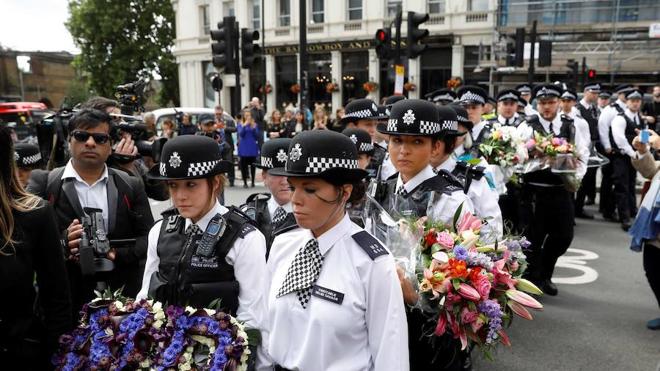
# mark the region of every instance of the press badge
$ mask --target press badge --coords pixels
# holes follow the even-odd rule
[[[344,298],[344,294],[327,288],[322,287],[318,285],[314,285],[312,288],[311,293],[314,296],[324,300],[329,301],[333,303],[341,305]]]

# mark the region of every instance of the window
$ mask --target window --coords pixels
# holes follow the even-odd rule
[[[200,25],[201,23],[202,28],[201,30],[203,35],[209,35],[210,33],[210,22],[209,9],[209,5],[204,5],[199,7]]]
[[[487,0],[468,0],[468,6],[467,11],[476,12],[488,11],[489,6],[488,2],[490,2]]]
[[[214,107],[216,103],[216,93],[211,84],[211,79],[216,73],[215,67],[210,62],[206,61],[202,63],[202,79],[204,87],[204,107],[209,108]]]
[[[228,16],[235,16],[235,12],[234,1],[224,1],[223,6],[223,16],[227,17]]]
[[[402,6],[402,0],[387,0],[386,18],[395,18],[399,6]]]
[[[311,16],[310,23],[315,24],[324,23],[324,0],[311,0]]]
[[[272,108],[279,108],[283,109],[289,105],[289,104],[296,105],[298,100],[298,95],[291,91],[291,86],[298,83],[297,59],[297,55],[284,55],[275,57],[276,79],[275,83],[276,97],[276,107]]]
[[[369,93],[363,89],[363,84],[369,81],[369,56],[367,51],[360,51],[356,52],[342,52],[342,87],[341,91],[343,96],[343,105],[346,105],[350,100],[358,98],[364,98]]]
[[[279,19],[278,26],[282,27],[286,27],[290,26],[291,22],[291,13],[290,0],[279,0]]]
[[[260,30],[261,28],[261,0],[253,0],[252,3],[252,28],[255,30]]]
[[[351,20],[361,20],[362,18],[362,0],[347,0],[348,4],[348,12],[347,14],[349,22]]]
[[[445,12],[445,0],[428,0],[427,7],[427,9],[428,13],[433,14],[444,14]]]

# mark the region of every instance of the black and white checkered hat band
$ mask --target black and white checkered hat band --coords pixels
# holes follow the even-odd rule
[[[356,169],[358,168],[358,161],[349,159],[330,158],[318,157],[312,157],[308,159],[308,164],[305,169],[305,173],[311,173],[315,174],[320,173],[327,170],[335,168]]]
[[[469,119],[460,115],[457,115],[457,120],[461,122],[466,122],[470,121]]]
[[[272,158],[268,157],[261,156],[261,166],[265,167],[266,168],[273,168],[273,162]]]
[[[629,99],[641,99],[642,97],[642,96],[639,91],[634,91],[626,95],[626,98]]]
[[[564,92],[561,96],[562,99],[569,99],[576,100],[576,96],[573,94],[569,92]]]
[[[554,96],[558,97],[562,95],[561,94],[559,90],[544,87],[544,88],[539,89],[536,93],[536,97],[549,96]]]
[[[39,153],[36,154],[24,157],[22,159],[21,163],[24,165],[31,165],[36,163],[41,160],[41,154]]]
[[[374,117],[375,115],[372,111],[368,109],[363,109],[365,110],[360,110],[352,112],[347,113],[346,112],[345,117],[349,117],[362,118],[362,119],[367,118]]]
[[[442,95],[435,96],[433,99],[434,102],[441,101],[454,101],[454,97],[449,94],[440,94]]]
[[[374,150],[374,145],[371,143],[366,143],[362,142],[361,144],[360,142],[359,151],[362,152],[369,152]]]
[[[498,101],[511,100],[518,100],[518,98],[515,94],[511,93],[508,93],[503,95],[498,98]]]
[[[485,99],[481,96],[472,92],[468,91],[461,96],[460,101],[463,102],[477,102],[483,104],[485,103]]]
[[[427,121],[420,121],[419,129],[421,134],[436,134],[440,132],[441,131],[441,127],[440,123]]]
[[[189,176],[203,176],[211,172],[214,168],[221,160],[212,160],[214,161],[209,161],[194,163],[189,164],[187,174]]]
[[[164,177],[167,174],[166,169],[166,163],[164,162],[160,162],[159,167],[159,171],[160,175]]]
[[[458,122],[456,121],[450,120],[446,120],[441,123],[440,124],[440,130],[443,131],[457,131],[458,129]]]

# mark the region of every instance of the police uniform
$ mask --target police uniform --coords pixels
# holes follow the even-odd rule
[[[140,292],[136,299],[150,298],[171,304],[204,307],[219,298],[221,308],[233,314],[249,328],[262,329],[264,310],[263,294],[266,284],[264,275],[266,247],[264,237],[243,213],[234,208],[228,209],[216,202],[212,209],[196,222],[178,215],[175,209],[165,211],[163,220],[157,222],[149,232],[147,258]],[[227,170],[228,164],[222,161],[218,146],[212,139],[200,136],[179,136],[167,142],[163,149],[161,163],[150,170],[149,177],[156,180],[170,180],[207,178]]]
[[[376,195],[376,199],[390,215],[399,215],[405,217],[419,217],[428,216],[430,220],[446,223],[452,223],[454,214],[462,206],[462,215],[473,212],[474,208],[468,197],[464,193],[460,181],[446,170],[440,170],[437,175],[429,165],[405,183],[399,173],[395,174],[386,181],[384,190]],[[428,327],[428,315],[417,310],[409,310],[407,314],[408,322],[408,343],[410,354],[411,370],[462,369],[466,354],[460,351],[460,343],[449,335],[438,337],[425,335],[432,332]],[[457,122],[455,118],[441,120],[437,109],[431,102],[410,99],[393,104],[388,124],[379,125],[379,132],[393,136],[415,136],[438,137],[445,130],[457,130]]]
[[[483,106],[488,98],[486,91],[482,88],[477,86],[465,86],[460,88],[457,93],[459,102],[463,105],[472,104],[478,104]],[[478,123],[473,123],[473,126],[471,130],[471,135],[475,149],[477,149],[479,144],[481,143],[489,136],[493,126],[486,120],[482,120]]]
[[[347,214],[340,221],[320,236],[314,236],[310,230],[300,229],[276,237],[266,271],[267,280],[270,284],[266,294],[269,326],[268,351],[277,370],[325,370],[332,371],[355,370],[408,370],[407,332],[403,299],[393,256],[375,238],[352,222]],[[289,159],[284,169],[274,169],[273,173],[284,176],[330,179],[334,181],[352,183],[366,177],[366,171],[358,168],[356,147],[346,136],[333,132],[310,131],[301,133],[293,139],[288,153]]]
[[[381,142],[375,143],[376,148],[380,147],[386,150],[386,152],[384,160],[381,165],[380,170],[380,175],[377,180],[380,181],[384,181],[396,173],[396,169],[393,164],[389,155],[389,152],[387,152],[388,144],[386,140],[382,140]],[[393,104],[401,100],[408,99],[402,95],[393,95],[386,98],[383,106],[379,106],[382,110],[383,116],[386,117],[385,122],[389,117],[391,108]]]
[[[636,153],[632,146],[632,141],[637,135],[636,130],[646,129],[647,127],[639,112],[633,112],[626,108],[624,112],[620,113],[612,120],[610,132],[610,139],[614,153],[612,157],[613,170],[612,179],[614,187],[614,196],[620,220],[622,224],[622,228],[627,231],[630,226],[630,218],[636,215],[636,201],[635,190],[636,172],[631,163],[631,159],[636,158]],[[626,93],[626,99],[643,99],[643,93],[637,89],[633,89]]]
[[[600,202],[599,209],[605,219],[613,220],[616,207],[613,191],[614,153],[606,153],[613,148],[610,133],[612,120],[618,115],[624,112],[626,108],[625,102],[617,98],[618,99],[602,109],[598,121],[599,138],[603,153],[611,162],[601,168],[602,176],[600,191]],[[618,85],[615,91],[615,95],[624,94],[633,89],[629,84]]]
[[[245,204],[240,207],[243,212],[256,222],[258,228],[266,238],[267,252],[267,258],[274,238],[278,235],[289,231],[298,227],[292,212],[292,207],[290,202],[280,205],[270,193],[255,193],[248,197]],[[260,156],[255,164],[256,167],[268,172],[272,169],[278,167],[284,167],[286,163],[288,149],[291,139],[287,138],[278,138],[267,141],[262,145]]]
[[[14,155],[17,167],[24,169],[32,169],[39,168],[43,163],[39,147],[33,144],[23,143],[15,143],[14,148]]]
[[[584,97],[576,106],[582,118],[588,123],[590,134],[591,143],[590,150],[592,156],[596,156],[598,152],[602,152],[599,138],[598,127],[598,121],[599,111],[597,105],[587,102]],[[595,200],[596,184],[596,175],[598,167],[594,166],[588,168],[579,190],[576,195],[576,216],[579,215],[585,203],[585,197],[593,202]],[[585,85],[584,92],[591,92],[600,94],[601,88],[600,83],[590,83]],[[589,217],[589,214],[582,213],[584,216]]]
[[[528,255],[529,267],[528,274],[547,295],[557,295],[557,289],[551,281],[555,265],[559,257],[564,254],[572,242],[574,225],[574,206],[572,193],[565,189],[562,178],[548,169],[523,174],[524,188],[522,197],[528,214],[525,218],[531,221],[529,237],[532,247]],[[523,137],[533,138],[535,132],[545,135],[551,134],[555,137],[564,138],[570,142],[575,144],[578,162],[575,176],[580,180],[585,173],[589,154],[587,144],[582,136],[578,134],[573,120],[569,116],[557,114],[555,118],[550,122],[538,116],[534,116],[520,125],[518,129]],[[559,98],[562,92],[560,87],[548,84],[537,86],[534,90],[535,99],[555,97]]]
[[[531,95],[532,93],[532,86],[528,84],[524,83],[517,86],[515,88],[521,95],[521,98],[526,101],[525,102],[523,109],[524,115],[529,116],[538,115],[538,113],[532,106],[532,98],[528,101],[523,98],[522,97],[524,95]]]
[[[442,106],[447,105],[452,103],[456,100],[457,96],[456,92],[450,89],[442,88],[429,93],[424,96],[429,101],[437,105],[441,105]]]
[[[501,114],[498,114],[496,117],[489,120],[490,124],[498,123],[505,126],[512,126],[516,127],[524,120],[524,116],[519,114],[516,111],[513,116],[509,117],[505,117]],[[513,89],[506,89],[499,92],[497,96],[497,102],[512,101],[518,103],[522,99],[519,92]]]
[[[345,130],[341,133],[350,138],[355,145],[359,155],[363,155],[372,156],[374,152],[374,145],[371,141],[370,135],[365,130],[354,128],[350,128]],[[366,198],[361,199],[363,200],[356,201],[346,205],[347,213],[352,221],[363,229],[365,225],[365,218],[364,211]],[[368,187],[368,180],[364,180],[365,188]],[[375,179],[375,173],[374,175],[371,179]]]

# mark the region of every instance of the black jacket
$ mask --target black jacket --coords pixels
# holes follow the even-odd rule
[[[55,217],[52,207],[43,201],[41,206],[28,212],[14,211],[15,225],[13,239],[18,242],[14,245],[14,250],[6,248],[0,256],[0,295],[3,303],[0,307],[0,362],[6,367],[10,364],[21,363],[20,369],[43,369],[48,366],[48,361],[56,347],[59,336],[70,329],[73,325],[68,281],[65,272],[64,260],[59,240],[59,232],[54,221]],[[34,284],[35,273],[40,299],[36,302],[37,295]],[[27,339],[38,340],[33,342]]]
[[[108,168],[108,236],[109,240],[128,239],[136,239],[135,245],[116,248],[115,268],[107,280],[111,288],[118,289],[123,286],[123,295],[134,298],[140,288],[146,258],[148,233],[154,222],[149,203],[143,187],[140,180],[115,169]],[[51,193],[48,186],[48,172],[42,171],[33,171],[28,186],[30,191],[49,201],[54,207],[59,231],[63,233],[74,219],[80,219],[83,211],[78,199],[73,182],[64,180],[59,188],[55,188],[55,192]],[[73,309],[76,314],[82,305],[94,298],[95,280],[82,276],[79,264],[72,261],[67,261],[66,266],[72,290]],[[60,180],[62,168],[56,168],[52,172],[58,172],[54,178]]]

